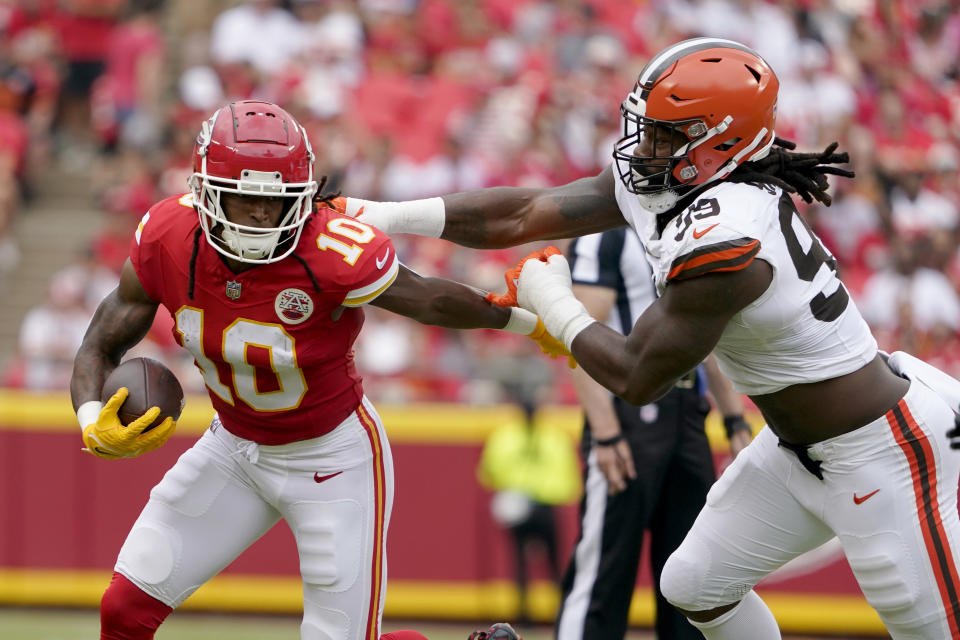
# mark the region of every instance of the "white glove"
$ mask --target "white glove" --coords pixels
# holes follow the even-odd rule
[[[583,305],[573,294],[571,276],[568,263],[563,254],[550,255],[547,263],[540,260],[528,260],[524,264],[517,282],[517,302],[524,308],[538,315],[549,333],[561,341],[570,350],[574,338],[587,327],[595,322]]]

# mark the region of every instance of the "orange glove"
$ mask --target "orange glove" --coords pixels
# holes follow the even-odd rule
[[[540,346],[542,352],[554,359],[563,356],[567,356],[568,365],[571,370],[577,368],[577,362],[565,345],[550,334],[546,329],[542,321],[538,318],[537,325],[533,332],[527,335]]]
[[[517,281],[524,264],[529,260],[536,259],[546,262],[550,256],[562,254],[557,248],[551,245],[545,249],[532,252],[519,261],[517,265],[505,272],[505,279],[507,287],[507,293],[498,295],[491,292],[487,294],[486,300],[498,306],[518,306],[517,295]]]
[[[364,213],[364,205],[362,205],[357,209],[355,201],[353,208],[356,210],[352,212],[348,202],[349,198],[342,196],[338,196],[331,199],[326,203],[338,213],[345,216],[356,218]]]
[[[342,196],[338,196],[328,201],[329,205],[337,212],[341,214],[346,214],[347,198]]]

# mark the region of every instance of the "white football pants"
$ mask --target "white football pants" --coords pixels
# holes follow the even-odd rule
[[[914,380],[902,401],[886,415],[854,431],[810,446],[809,457],[822,461],[823,481],[806,470],[792,452],[778,446],[778,439],[766,426],[748,447],[738,455],[710,491],[706,504],[685,540],[667,562],[661,578],[662,592],[674,605],[687,610],[708,610],[740,600],[759,580],[792,559],[837,535],[866,599],[876,609],[893,638],[900,640],[941,640],[960,637],[960,581],[957,574],[960,555],[960,519],[956,510],[960,452],[951,450],[945,433],[954,426],[954,413],[949,405],[926,385]]]
[[[333,431],[319,438],[278,446],[263,446],[230,434],[217,419],[192,448],[185,452],[150,494],[150,499],[123,544],[115,569],[147,593],[174,608],[283,518],[296,538],[304,595],[304,615],[300,636],[305,640],[378,640],[386,585],[386,536],[394,495],[392,456],[383,426],[373,406],[365,399],[355,412]]]

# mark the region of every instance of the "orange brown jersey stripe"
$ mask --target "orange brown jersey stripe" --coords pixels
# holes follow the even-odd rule
[[[725,241],[702,246],[688,253],[678,257],[673,261],[667,280],[684,280],[712,272],[729,271],[735,271],[747,267],[753,260],[760,248],[760,243],[758,239],[744,237],[738,239]]]
[[[387,493],[381,436],[378,426],[361,403],[357,408],[357,413],[370,441],[373,457],[374,489],[374,502],[373,543],[371,547],[373,554],[371,572],[371,589],[367,623],[364,638],[368,640],[378,640],[379,634],[378,624],[380,604],[382,597],[383,572],[386,500]]]
[[[951,633],[951,637],[960,638],[960,583],[952,549],[940,515],[936,462],[928,437],[917,424],[905,402],[901,400],[886,416],[896,442],[909,462],[918,512],[918,518],[923,538]]]

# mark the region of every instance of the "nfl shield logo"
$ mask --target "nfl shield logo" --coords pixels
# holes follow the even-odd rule
[[[229,299],[234,300],[238,299],[241,294],[241,283],[234,281],[228,281],[226,284],[226,295]]]

